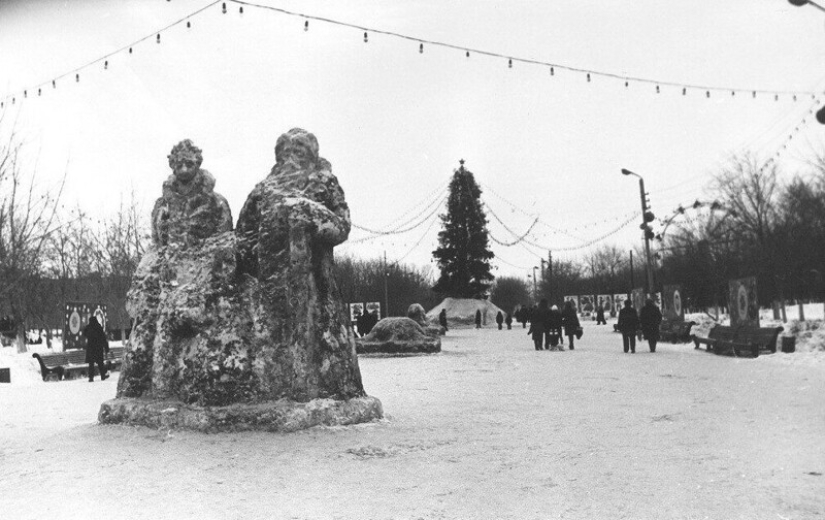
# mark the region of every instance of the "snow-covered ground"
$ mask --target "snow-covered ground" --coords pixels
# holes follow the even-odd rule
[[[357,426],[316,428],[293,434],[244,433],[211,435],[96,424],[99,403],[114,396],[117,379],[0,385],[0,518],[19,519],[102,517],[138,519],[236,518],[363,519],[814,519],[825,515],[825,405],[825,364],[806,361],[814,353],[778,354],[749,359],[710,355],[689,345],[661,344],[654,355],[640,344],[636,354],[624,354],[610,323],[599,327],[589,321],[575,351],[535,352],[525,330],[461,329],[449,331],[440,354],[405,357],[360,357],[365,390],[383,401],[386,420]]]

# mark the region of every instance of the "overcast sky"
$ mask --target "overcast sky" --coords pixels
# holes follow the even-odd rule
[[[204,151],[204,167],[217,177],[216,190],[228,198],[235,219],[249,191],[270,172],[277,137],[294,126],[313,132],[344,189],[356,226],[382,230],[424,221],[410,232],[364,241],[371,234],[355,228],[341,252],[429,265],[439,227],[434,210],[462,157],[482,187],[484,203],[514,232],[522,235],[538,217],[529,241],[543,247],[494,245],[496,274],[524,276],[551,247],[556,258],[579,258],[591,250],[585,245],[620,227],[640,209],[638,181],[619,174],[624,167],[643,175],[654,212],[663,218],[680,204],[710,197],[704,190],[710,177],[734,153],[752,149],[767,158],[779,151],[784,180],[805,170],[804,160],[822,148],[825,127],[813,122],[808,110],[821,107],[825,97],[750,95],[751,90],[822,92],[825,86],[825,14],[811,7],[795,8],[785,0],[444,1],[334,0],[285,1],[261,0],[257,3],[357,25],[499,54],[594,71],[588,83],[585,73],[516,61],[510,69],[506,60],[427,44],[421,54],[418,42],[372,32],[366,44],[361,30],[313,20],[304,32],[304,19],[272,11],[230,2],[224,15],[219,3],[164,33],[156,44],[156,31],[211,3],[204,0],[132,0],[0,1],[0,6],[0,98],[5,98],[7,130],[11,120],[37,165],[38,181],[45,187],[67,174],[69,185],[63,202],[101,216],[116,210],[119,200],[134,190],[147,215],[169,172],[166,157],[174,143],[189,137]],[[630,249],[641,243],[637,219],[609,238],[594,242]],[[106,59],[81,70],[79,83],[73,74],[50,81],[147,36],[151,38]],[[514,236],[491,215],[489,229],[497,242],[513,242]],[[741,89],[738,93],[688,88],[687,95],[667,83]],[[654,84],[608,77],[597,73],[652,79]]]

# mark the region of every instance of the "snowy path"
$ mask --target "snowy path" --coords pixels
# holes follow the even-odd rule
[[[5,518],[70,518],[102,515],[113,518],[340,518],[344,519],[399,518],[811,519],[825,516],[825,363],[800,363],[791,355],[764,356],[757,360],[716,357],[683,345],[662,344],[655,355],[640,344],[635,355],[621,353],[621,338],[610,327],[586,323],[584,336],[574,352],[535,352],[525,330],[450,330],[440,355],[398,358],[360,358],[366,391],[382,400],[387,421],[342,428],[318,428],[290,435],[256,433],[208,435],[95,425],[98,404],[114,395],[115,383],[75,381],[28,386],[0,385],[0,517]]]

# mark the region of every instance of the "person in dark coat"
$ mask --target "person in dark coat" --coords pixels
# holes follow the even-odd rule
[[[546,347],[550,350],[558,350],[563,351],[562,324],[562,315],[557,306],[552,304],[550,310],[546,335]]]
[[[639,319],[641,328],[644,336],[648,343],[651,352],[655,352],[657,343],[659,338],[659,330],[662,319],[662,315],[660,310],[655,304],[652,299],[647,299],[640,313]]]
[[[605,313],[603,305],[599,304],[597,307],[596,312],[596,317],[597,325],[602,324],[606,324]]]
[[[475,315],[475,322],[476,328],[481,328],[482,318],[481,312],[478,308]]]
[[[564,329],[564,333],[569,339],[569,349],[574,351],[574,339],[578,329],[581,326],[576,312],[571,301],[567,301],[562,312],[562,324]]]
[[[504,319],[503,313],[499,310],[496,316],[496,322],[498,326],[498,330],[502,330]]]
[[[511,330],[512,326],[512,323],[513,319],[510,313],[507,313],[506,317],[505,318],[505,323],[507,327],[508,330]]]
[[[632,306],[631,300],[625,300],[624,307],[619,313],[618,320],[618,328],[622,335],[624,353],[628,352],[635,353],[636,332],[639,327],[639,320],[636,311]]]
[[[109,347],[105,332],[95,316],[90,316],[88,324],[82,332],[86,339],[86,353],[85,360],[89,367],[89,382],[94,382],[94,367],[97,363],[102,381],[109,377],[107,373],[104,361],[104,355],[109,352]]]
[[[439,314],[439,322],[442,327],[447,331],[448,327],[446,309],[442,309],[440,313]]]
[[[548,302],[546,299],[542,299],[537,308],[533,311],[531,316],[530,327],[528,331],[528,335],[531,335],[535,346],[535,350],[542,350],[546,334],[549,330],[550,310],[548,307]]]

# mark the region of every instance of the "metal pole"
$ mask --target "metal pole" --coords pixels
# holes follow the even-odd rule
[[[388,294],[388,279],[389,273],[387,269],[387,260],[386,251],[384,251],[384,298],[385,308],[382,317],[389,317]]]
[[[535,302],[537,299],[537,292],[536,275],[536,271],[539,267],[535,266],[533,268],[533,276],[532,274],[533,280],[533,298]]]
[[[631,291],[627,291],[629,295],[635,287],[634,267],[633,264],[633,252],[634,251],[630,250],[630,271]]]
[[[651,263],[650,246],[649,240],[646,229],[644,234],[645,242],[646,264],[647,285],[648,283],[647,292],[652,294],[654,291],[653,276]],[[641,176],[639,176],[639,180],[641,200],[642,210],[643,224],[646,224],[645,217],[647,213],[647,209],[646,194],[644,186],[644,182]]]

